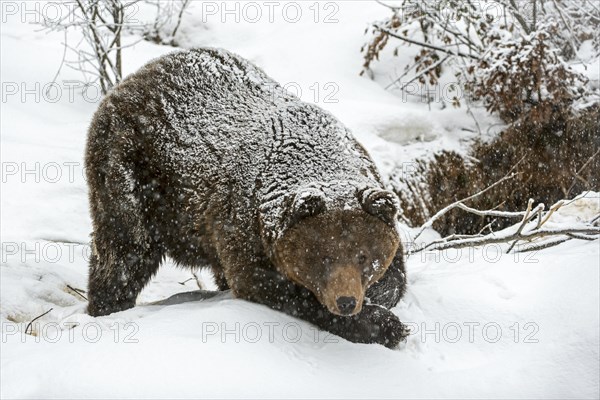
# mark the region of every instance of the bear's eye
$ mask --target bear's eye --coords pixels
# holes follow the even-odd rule
[[[358,263],[362,265],[363,264],[366,262],[366,256],[364,254],[360,254],[358,257]]]

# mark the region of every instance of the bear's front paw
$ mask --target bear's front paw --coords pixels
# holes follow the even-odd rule
[[[367,333],[367,336],[371,339],[370,343],[376,343],[381,344],[389,348],[394,348],[409,335],[410,331],[406,325],[402,324],[398,317],[390,311],[378,305],[364,305],[362,310],[356,317],[358,320],[358,326]]]
[[[336,333],[348,340],[357,343],[374,343],[381,344],[389,348],[394,348],[410,334],[409,330],[407,326],[401,323],[397,316],[390,311],[380,306],[374,305],[364,305],[362,311],[358,314],[352,317],[338,317],[336,324],[338,328]]]

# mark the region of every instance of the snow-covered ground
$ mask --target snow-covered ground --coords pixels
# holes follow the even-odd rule
[[[353,344],[320,331],[305,322],[223,294],[210,300],[158,306],[150,303],[199,288],[191,273],[166,264],[140,297],[136,308],[97,319],[85,314],[86,301],[75,290],[86,289],[89,234],[91,230],[82,164],[86,130],[97,104],[93,88],[85,98],[68,82],[82,79],[77,72],[64,68],[58,79],[60,92],[45,92],[63,58],[62,33],[47,34],[22,19],[34,19],[18,1],[16,15],[3,8],[1,40],[2,105],[1,116],[1,154],[2,158],[0,316],[2,338],[0,374],[1,398],[212,397],[372,397],[599,398],[599,355],[600,247],[598,241],[572,241],[538,252],[505,255],[505,246],[413,255],[407,261],[409,284],[407,295],[394,311],[414,332],[399,349],[389,350],[381,346]],[[474,121],[465,111],[406,100],[382,89],[394,74],[391,62],[380,64],[375,81],[359,76],[362,61],[359,49],[367,38],[362,33],[369,22],[385,17],[389,11],[377,4],[361,2],[318,3],[318,19],[312,2],[303,4],[300,22],[290,23],[276,7],[272,24],[262,3],[263,17],[259,23],[235,22],[231,15],[221,23],[222,10],[201,20],[202,3],[194,2],[180,30],[180,44],[188,47],[206,45],[224,47],[250,59],[291,90],[329,110],[351,128],[372,154],[384,173],[442,147],[461,151],[474,130]],[[554,224],[567,224],[599,214],[600,200],[594,193],[555,214]],[[123,53],[126,73],[173,48],[142,42]],[[478,109],[472,110],[484,129],[498,122]],[[206,288],[213,288],[208,272],[198,275]],[[52,309],[30,326],[31,334],[24,334],[28,322]],[[338,22],[325,23],[327,15]]]

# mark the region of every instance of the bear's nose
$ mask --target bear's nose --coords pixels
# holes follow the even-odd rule
[[[338,297],[336,301],[339,312],[344,315],[348,315],[350,314],[355,310],[356,306],[356,297],[342,296]]]

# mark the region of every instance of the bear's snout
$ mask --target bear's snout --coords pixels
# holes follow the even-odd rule
[[[345,296],[340,296],[342,297],[338,297],[336,301],[338,310],[339,310],[342,315],[348,315],[352,314],[356,307],[357,303],[357,301],[355,297]]]
[[[360,271],[358,268],[351,266],[339,266],[334,268],[323,291],[323,295],[322,302],[332,313],[343,316],[348,316],[356,314],[361,310],[364,297],[364,287],[362,283]]]

